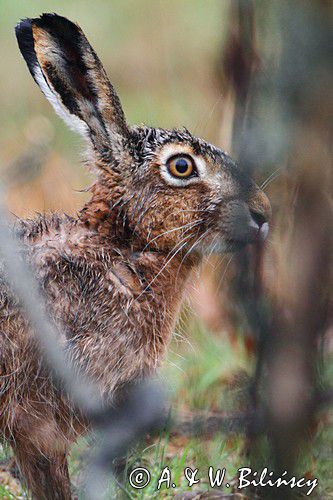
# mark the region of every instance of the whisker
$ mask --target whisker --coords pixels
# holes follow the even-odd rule
[[[278,173],[271,179],[270,180],[270,181],[265,184],[264,189],[265,189],[274,181],[278,178],[281,173],[280,171],[279,173]]]
[[[217,99],[213,105],[212,105],[210,110],[207,110],[206,115],[200,123],[200,119],[196,124],[193,129],[193,134],[196,134],[199,128],[199,127],[203,130],[203,134],[206,130],[207,126],[215,112],[216,109],[223,99],[223,95],[221,94]]]
[[[216,292],[217,293],[219,291],[223,281],[225,277],[230,264],[234,256],[234,254],[232,254],[226,265],[221,277],[217,285]]]
[[[260,189],[264,190],[265,188],[279,176],[283,167],[279,167],[279,168],[272,172],[262,184],[261,183]]]
[[[199,213],[203,212],[206,213],[210,211],[206,209],[183,209],[178,211],[180,212],[178,213]]]
[[[200,224],[202,221],[202,219],[201,219],[197,221],[193,221],[183,225],[176,228],[171,229],[167,230],[153,238],[147,243],[143,249],[143,251],[153,242],[165,235],[185,228],[190,229],[195,226]]]
[[[212,242],[210,250],[208,256],[208,260],[211,257],[215,249],[216,243],[217,238],[221,235],[216,234],[213,239],[213,242]]]
[[[136,298],[135,300],[138,300],[149,287],[155,282],[158,277],[163,271],[171,261],[184,247],[187,243],[187,240],[193,235],[189,234],[191,235],[188,235],[175,245],[173,249],[168,253],[167,257],[173,252],[178,245],[181,245],[167,261],[154,277],[141,293]]]
[[[178,278],[180,270],[181,267],[186,258],[189,254],[195,247],[208,233],[210,229],[208,228],[199,238],[199,239],[195,241],[188,251],[186,252],[181,261],[177,271],[176,280],[175,282],[177,283]]]

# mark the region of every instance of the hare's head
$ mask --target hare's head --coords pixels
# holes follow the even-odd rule
[[[90,147],[90,161],[97,175],[95,192],[99,193],[97,210],[102,211],[105,220],[109,219],[122,226],[124,239],[133,246],[164,251],[205,251],[233,249],[267,235],[270,206],[268,199],[252,180],[239,170],[229,156],[219,149],[200,139],[194,137],[186,130],[169,130],[146,127],[130,127],[127,123],[119,100],[99,60],[80,28],[65,18],[52,14],[43,14],[41,18],[22,21],[16,29],[19,46],[34,79],[57,112],[73,128],[79,131],[87,140]]]

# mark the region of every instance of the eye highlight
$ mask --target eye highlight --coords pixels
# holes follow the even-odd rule
[[[172,157],[168,159],[167,163],[167,167],[170,174],[175,177],[185,179],[190,177],[196,175],[196,171],[195,166],[193,159],[189,156],[185,155],[178,155]]]

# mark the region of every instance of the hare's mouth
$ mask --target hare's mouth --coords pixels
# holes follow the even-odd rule
[[[196,249],[199,252],[203,255],[234,253],[240,251],[249,245],[255,244],[259,242],[264,242],[268,236],[269,226],[267,221],[260,226],[256,224],[251,224],[248,232],[235,236],[216,234],[208,241],[199,244]]]
[[[238,252],[245,248],[245,247],[251,243],[247,241],[242,241],[229,239],[225,240],[224,238],[219,240],[211,243],[201,248],[199,246],[199,251],[204,255],[210,255],[215,254],[222,255],[228,253],[233,253]]]
[[[256,223],[251,223],[248,231],[244,236],[240,238],[234,237],[226,240],[228,245],[231,249],[241,249],[250,244],[255,244],[259,242],[264,242],[268,236],[269,230],[269,226],[267,222],[265,222],[260,225]]]
[[[219,235],[208,242],[202,243],[197,246],[195,250],[197,252],[204,256],[217,255],[222,255],[228,253],[233,253],[242,250],[250,242],[246,241],[243,241],[231,239],[226,239]]]
[[[251,244],[251,242],[247,241],[231,240],[227,240],[227,251],[231,253],[239,252],[240,251],[244,249],[247,245]]]

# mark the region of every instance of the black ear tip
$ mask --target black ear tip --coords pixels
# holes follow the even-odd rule
[[[15,30],[16,37],[18,42],[19,48],[31,72],[32,72],[33,66],[37,64],[37,60],[34,48],[34,42],[32,28],[33,19],[23,19],[16,25]]]
[[[30,33],[32,29],[32,19],[26,18],[27,19],[22,19],[15,27],[15,31],[17,39],[19,40],[19,38],[20,38],[28,33]]]
[[[43,13],[40,18],[36,20],[36,25],[47,30],[61,33],[63,31],[77,29],[77,26],[73,22],[66,18],[55,13]]]
[[[41,14],[40,19],[43,21],[48,21],[50,22],[60,20],[66,20],[68,19],[64,17],[57,14],[58,13],[52,12],[54,13],[45,13]]]
[[[38,65],[38,63],[34,47],[33,26],[38,27],[47,31],[56,37],[60,37],[63,39],[70,38],[76,36],[77,30],[76,25],[67,19],[55,13],[44,13],[38,18],[29,18],[23,19],[16,25],[15,30],[16,37],[18,42],[19,48],[32,74],[34,74],[34,66]]]
[[[16,25],[15,30],[17,38],[24,36],[28,33],[31,33],[33,25],[46,29],[51,28],[62,27],[66,26],[71,27],[76,26],[75,24],[66,18],[55,13],[44,13],[38,18],[29,18],[23,19]]]
[[[28,51],[34,50],[34,43],[32,31],[32,27],[33,19],[22,19],[15,27],[15,32],[18,43],[23,56],[25,57],[25,53]]]

